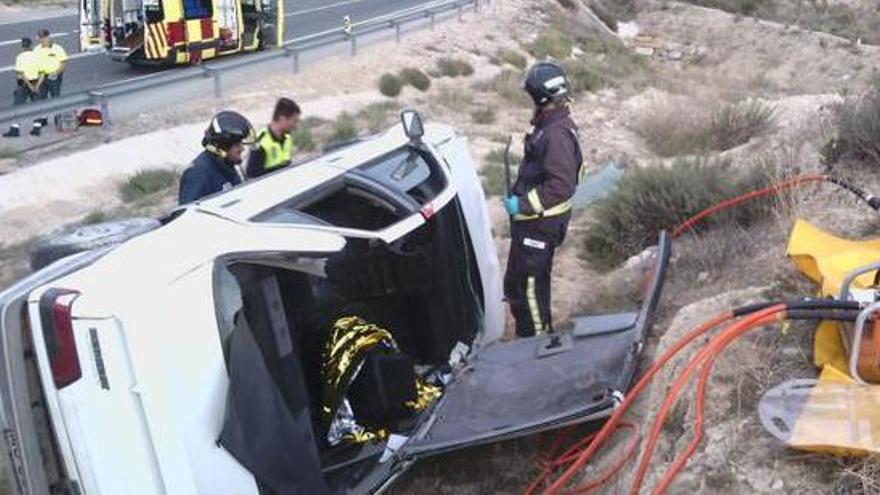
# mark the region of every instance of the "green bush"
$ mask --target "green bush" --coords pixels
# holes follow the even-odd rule
[[[775,119],[775,112],[774,108],[757,100],[747,100],[742,102],[724,105],[713,113],[710,129],[712,140],[712,148],[717,151],[724,151],[746,143],[751,139],[767,131],[773,126]]]
[[[834,107],[833,118],[833,124],[836,135],[823,149],[823,156],[828,162],[833,163],[841,159],[854,159],[875,166],[880,165],[880,79],[876,79],[871,89],[864,94],[845,98],[842,102]]]
[[[355,119],[350,113],[343,113],[339,115],[334,123],[332,133],[330,137],[330,143],[350,140],[356,138],[358,135],[358,131]]]
[[[484,157],[484,162],[488,165],[495,164],[504,165],[505,152],[506,146],[494,149],[486,154]],[[511,169],[515,171],[518,167],[523,157],[511,150],[510,157]]]
[[[494,92],[504,99],[517,104],[526,105],[530,105],[531,101],[528,96],[522,88],[523,73],[510,70],[504,70],[493,79],[486,89]]]
[[[404,82],[401,78],[393,74],[385,73],[387,74],[382,75],[379,81],[379,89],[382,94],[388,97],[397,97],[401,93]]]
[[[550,28],[540,34],[537,39],[530,44],[528,48],[529,53],[534,57],[539,60],[550,58],[561,60],[566,58],[571,55],[574,44],[572,37],[567,33],[559,29],[554,28]]]
[[[422,71],[415,68],[406,68],[401,71],[400,78],[407,84],[423,92],[427,91],[431,85],[431,79]]]
[[[496,109],[493,107],[484,107],[472,111],[471,116],[473,121],[478,124],[485,125],[493,124],[496,120]]]
[[[528,62],[527,58],[523,54],[518,51],[509,49],[506,49],[499,52],[498,57],[499,60],[512,66],[520,70],[525,70],[527,66]]]
[[[660,156],[669,157],[684,155],[703,154],[710,151],[724,151],[743,144],[773,127],[775,119],[773,108],[757,100],[747,100],[742,102],[719,105],[714,111],[705,110],[705,105],[698,102],[678,100],[657,104],[643,113],[637,124],[636,132],[643,137],[651,149]]]
[[[105,222],[109,220],[110,216],[104,211],[97,210],[90,213],[83,218],[80,223],[83,225],[91,225]]]
[[[378,132],[388,126],[392,112],[397,112],[398,106],[392,102],[378,102],[369,105],[358,113],[358,119],[365,121],[366,127],[370,132],[374,133]]]
[[[483,190],[487,197],[498,196],[504,196],[506,193],[505,174],[503,166],[496,163],[487,163],[481,171]]]
[[[573,60],[562,63],[566,72],[572,92],[576,93],[583,92],[593,92],[607,85],[598,68],[594,63],[588,60]]]
[[[164,169],[144,169],[131,176],[128,180],[121,185],[119,191],[121,199],[125,202],[133,202],[149,196],[172,187],[176,184],[178,176],[175,171]]]
[[[743,193],[768,185],[772,176],[765,167],[753,166],[740,169],[734,168],[726,161],[710,161],[700,158],[679,158],[669,166],[655,165],[630,169],[608,195],[593,204],[592,217],[585,236],[585,258],[601,266],[610,267],[618,264],[656,242],[660,231],[673,229],[684,220],[710,206]],[[713,216],[697,226],[698,231],[724,224],[751,225],[766,215],[773,203],[768,200],[754,200],[727,211]]]
[[[444,57],[437,61],[437,69],[442,76],[451,77],[470,76],[474,73],[474,69],[472,65],[466,61],[462,59]]]
[[[504,167],[505,147],[501,147],[492,150],[484,156],[483,165],[481,172],[483,188],[487,196],[503,196],[506,192],[505,174]],[[512,176],[511,180],[515,180],[515,174],[522,159],[521,155],[511,152],[510,157],[511,170]]]
[[[308,152],[313,151],[317,148],[313,135],[311,126],[301,123],[297,129],[292,135],[292,139],[295,152],[299,151]]]

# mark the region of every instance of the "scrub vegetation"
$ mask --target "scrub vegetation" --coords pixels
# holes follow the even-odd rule
[[[758,100],[747,100],[730,103],[721,103],[701,101],[690,97],[682,96],[662,99],[656,102],[642,113],[635,126],[635,130],[656,154],[663,157],[670,157],[682,155],[702,154],[713,151],[725,151],[746,143],[754,137],[764,134],[774,126],[774,108]]]
[[[474,74],[474,67],[468,62],[459,58],[444,57],[439,59],[437,62],[437,70],[441,76],[450,77],[466,77]]]
[[[474,122],[478,124],[485,125],[489,125],[495,123],[497,115],[496,108],[492,106],[484,106],[486,107],[477,108],[471,112],[471,117]]]
[[[178,173],[172,170],[164,169],[146,169],[138,172],[129,178],[120,186],[119,191],[120,198],[127,203],[143,200],[160,192],[171,189],[177,185],[179,177]]]
[[[350,114],[346,112],[339,115],[333,125],[332,132],[329,138],[328,142],[331,143],[349,140],[356,138],[358,135],[358,128],[354,117]]]
[[[880,78],[874,80],[873,87],[869,88],[865,93],[848,97],[834,107],[833,118],[833,124],[835,135],[822,149],[823,159],[829,163],[835,163],[844,159],[860,161],[875,167],[880,165]]]
[[[763,166],[733,168],[730,162],[722,159],[678,158],[668,166],[657,164],[631,169],[618,183],[615,189],[606,197],[597,201],[592,208],[592,220],[588,227],[584,242],[585,258],[602,267],[609,268],[655,244],[660,230],[671,230],[689,217],[719,202],[770,184],[772,174]],[[773,203],[769,201],[755,200],[726,213],[715,215],[699,225],[696,230],[701,231],[725,224],[749,226],[765,216]]]
[[[399,96],[403,88],[404,82],[399,76],[387,73],[382,75],[379,81],[379,91],[385,96],[393,98]]]
[[[572,53],[574,45],[574,40],[569,33],[556,26],[552,26],[543,31],[528,47],[529,53],[537,60],[551,59],[562,60],[568,58]]]
[[[431,80],[429,76],[419,69],[415,68],[405,68],[400,73],[400,77],[404,82],[404,83],[409,85],[420,91],[424,92],[429,90],[431,86]]]

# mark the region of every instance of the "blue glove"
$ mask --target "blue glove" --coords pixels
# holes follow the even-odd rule
[[[514,196],[509,196],[504,200],[504,204],[507,211],[510,216],[513,216],[519,213],[519,201],[518,197]]]

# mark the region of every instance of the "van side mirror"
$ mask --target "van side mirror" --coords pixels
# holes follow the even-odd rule
[[[416,111],[411,109],[401,111],[401,119],[405,134],[413,143],[419,143],[424,134],[424,128],[420,114]]]

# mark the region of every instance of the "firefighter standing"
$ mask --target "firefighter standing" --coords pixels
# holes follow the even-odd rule
[[[184,171],[180,182],[179,201],[181,205],[196,201],[204,197],[232,188],[242,182],[238,167],[242,162],[244,147],[254,143],[254,131],[249,121],[237,112],[223,111],[214,116],[205,132],[201,145],[206,149],[196,157],[191,166]]]
[[[277,102],[274,110],[272,120],[268,126],[259,133],[256,143],[249,156],[246,172],[248,178],[255,178],[285,167],[290,165],[293,149],[293,139],[291,134],[298,126],[301,112],[300,108],[293,100],[286,98],[280,98]]]
[[[13,104],[16,106],[41,99],[44,82],[44,78],[41,72],[41,65],[38,55],[31,48],[31,38],[21,38],[21,45],[22,51],[16,56],[14,68],[17,79],[17,84],[13,94]],[[5,137],[20,137],[20,123],[14,123],[7,132],[2,135]],[[31,135],[39,135],[42,124],[40,120],[35,120],[31,131]]]
[[[523,87],[535,103],[532,133],[526,136],[524,157],[510,196],[505,199],[505,206],[512,219],[511,244],[504,284],[504,292],[516,322],[516,336],[525,337],[552,331],[551,298],[551,272],[554,253],[564,240],[571,216],[572,198],[577,186],[583,159],[578,136],[578,127],[571,118],[568,106],[568,85],[563,69],[553,62],[542,62],[531,67]]]
[[[50,33],[48,29],[41,29],[38,33],[39,44],[33,51],[40,57],[41,69],[45,80],[45,84],[43,88],[43,95],[52,98],[58,98],[61,94],[61,90],[63,75],[68,57],[64,48],[59,44],[51,42]]]

